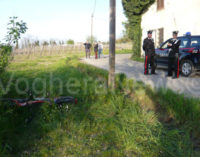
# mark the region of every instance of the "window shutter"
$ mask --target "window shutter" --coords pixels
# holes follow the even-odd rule
[[[157,0],[157,9],[158,11],[162,9],[164,9],[164,0]]]
[[[159,28],[161,29],[158,29],[159,34],[159,38],[158,41],[159,45],[163,43],[164,41],[164,28]]]

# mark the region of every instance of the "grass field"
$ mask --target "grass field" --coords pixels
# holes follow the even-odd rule
[[[116,76],[116,91],[110,91],[107,88],[107,78],[108,74],[106,71],[81,63],[79,59],[83,54],[77,53],[76,55],[70,54],[53,56],[33,57],[31,59],[21,56],[16,58],[10,65],[5,73],[1,74],[1,82],[0,87],[10,85],[8,92],[2,96],[5,98],[22,98],[26,97],[25,91],[28,89],[34,90],[36,96],[43,96],[47,93],[52,97],[70,95],[78,98],[78,105],[69,105],[69,111],[64,105],[61,109],[54,105],[45,104],[40,106],[31,106],[22,108],[14,107],[1,103],[0,108],[0,156],[21,157],[92,157],[100,156],[111,157],[200,157],[200,100],[196,99],[185,98],[184,95],[178,95],[169,90],[163,89],[156,91],[140,82],[129,80],[122,74]]]
[[[134,55],[130,58],[134,61],[140,62],[144,63],[144,57],[142,57],[134,56]]]

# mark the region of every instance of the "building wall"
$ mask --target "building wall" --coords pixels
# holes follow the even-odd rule
[[[163,28],[164,28],[164,34],[163,39],[164,41],[168,39],[172,36],[172,31],[177,30],[179,31],[179,36],[183,35],[187,32],[191,32],[193,36],[194,35],[200,35],[200,0],[164,0],[164,9],[157,11],[157,2],[152,5],[149,9],[142,17],[142,21],[141,25],[142,29],[142,41],[147,35],[147,31],[150,30],[155,30],[154,34],[153,35],[154,38],[156,43],[156,47],[158,47],[159,42],[158,44],[159,34],[158,29]]]

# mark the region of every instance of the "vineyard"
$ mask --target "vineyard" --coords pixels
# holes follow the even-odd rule
[[[76,53],[84,52],[85,50],[85,48],[83,44],[79,44],[75,45],[57,45],[39,46],[26,46],[28,47],[13,50],[14,52],[12,53],[16,56],[18,56],[25,55],[29,57],[34,56],[47,56],[63,54],[73,53],[77,54]],[[123,43],[121,44],[117,44],[116,46],[116,50],[119,51],[127,50],[131,50],[132,46],[131,43]],[[104,46],[104,53],[107,54],[108,54],[109,49],[109,45],[107,44],[105,45]]]

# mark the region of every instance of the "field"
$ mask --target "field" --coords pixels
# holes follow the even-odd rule
[[[81,63],[80,58],[84,56],[84,53],[76,53],[54,53],[51,55],[40,56],[34,55],[27,57],[29,55],[17,55],[12,62],[5,73],[1,74],[0,87],[8,87],[4,94],[0,91],[4,98],[22,98],[26,97],[26,90],[29,89],[33,90],[35,95],[41,97],[47,95],[53,97],[70,95],[75,97],[79,100],[77,105],[70,105],[68,111],[64,105],[61,109],[54,105],[45,104],[38,106],[30,106],[22,108],[10,106],[8,103],[1,103],[0,108],[0,156],[21,157],[91,157],[97,156],[114,157],[200,157],[200,100],[196,99],[185,98],[184,95],[179,95],[167,89],[154,90],[140,82],[129,80],[123,74],[117,75],[116,80],[117,83],[115,91],[110,91],[107,87],[108,72]]]
[[[20,49],[14,50],[15,57],[16,56],[22,56],[26,55],[29,59],[30,58],[33,56],[43,56],[60,55],[68,53],[80,53],[85,51],[85,47],[84,47],[83,43],[78,43],[80,44],[72,45],[57,45],[39,46],[35,46],[30,44],[30,45]],[[132,49],[132,44],[130,43],[120,43],[122,44],[117,43],[116,45],[116,49],[117,53],[132,53],[131,47]],[[104,44],[104,54],[108,54],[109,50],[109,46],[108,44]],[[92,48],[91,47],[93,53],[93,46]]]

